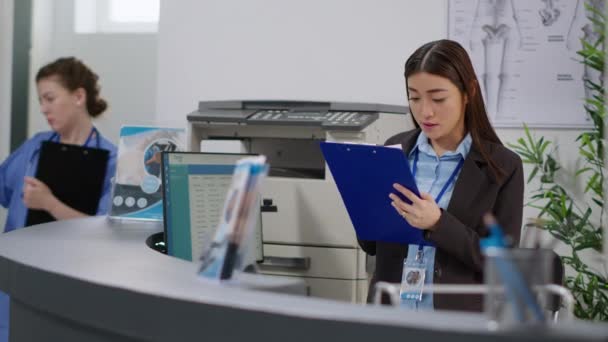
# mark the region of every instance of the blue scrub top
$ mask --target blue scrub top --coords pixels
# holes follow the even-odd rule
[[[5,160],[0,166],[0,205],[8,209],[8,215],[4,230],[6,232],[20,228],[25,225],[28,210],[25,206],[22,199],[22,195],[24,183],[24,176],[34,177],[38,165],[39,153],[41,142],[51,139],[54,135],[54,131],[40,132],[24,143]],[[110,151],[110,155],[104,182],[104,186],[96,215],[103,215],[108,213],[110,207],[111,185],[111,180],[115,174],[116,168],[117,152],[116,148],[110,141],[106,139],[97,130],[97,137],[91,137],[85,146],[104,149]]]

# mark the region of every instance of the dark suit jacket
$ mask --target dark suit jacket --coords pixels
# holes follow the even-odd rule
[[[433,242],[436,248],[434,284],[478,284],[483,282],[483,258],[480,252],[479,239],[488,234],[481,219],[484,213],[492,212],[515,245],[519,243],[522,220],[524,183],[522,162],[518,155],[499,144],[483,142],[490,157],[504,172],[502,180],[496,181],[491,169],[473,143],[457,180],[447,210],[443,210],[435,230],[425,232],[425,238]],[[378,281],[401,283],[403,262],[407,254],[407,245],[395,243],[368,241],[359,241],[363,250],[376,257],[376,266],[370,288],[370,295],[373,290],[373,285]],[[443,295],[435,294],[434,299],[434,307],[438,309],[476,311],[482,311],[482,296],[472,295]],[[386,145],[401,144],[404,152],[408,154],[414,145],[421,130],[417,129],[395,135],[386,141]]]

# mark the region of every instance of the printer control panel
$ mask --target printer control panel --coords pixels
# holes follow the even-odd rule
[[[327,130],[361,131],[372,124],[379,120],[381,114],[408,114],[408,108],[403,106],[362,103],[331,102],[268,100],[252,101],[228,100],[224,101],[200,101],[198,109],[187,115],[188,122],[204,124],[226,124],[271,126],[314,127]]]
[[[378,118],[378,114],[373,112],[339,111],[328,111],[324,112],[314,111],[267,110],[259,110],[247,118],[247,122],[252,124],[257,123],[263,124],[300,125],[319,125],[329,128],[354,129],[362,129],[374,121]]]

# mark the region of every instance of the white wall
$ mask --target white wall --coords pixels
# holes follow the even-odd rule
[[[0,0],[0,161],[6,158],[10,149],[10,135],[11,113],[11,92],[12,72],[13,18],[14,0]],[[6,210],[0,206],[0,222],[1,226],[5,220]]]
[[[362,102],[375,102],[404,105],[403,67],[406,57],[424,42],[445,37],[447,28],[447,4],[445,0],[406,1],[400,0],[319,0],[297,1],[273,0],[240,1],[234,0],[184,0],[180,1],[162,1],[159,35],[159,64],[157,109],[159,120],[184,124],[186,114],[196,108],[199,100],[224,99],[303,99]]]
[[[100,76],[101,94],[109,103],[109,110],[96,120],[95,124],[105,136],[116,143],[121,124],[155,124],[155,107],[157,52],[157,34],[75,34],[73,28],[74,0],[34,0],[33,41],[31,71],[28,132],[30,136],[39,131],[48,129],[46,122],[40,113],[34,81],[37,70],[43,65],[59,57],[72,55],[81,59]]]
[[[180,1],[162,1],[159,37],[157,109],[159,121],[185,125],[185,115],[195,109],[199,100],[226,99],[301,99],[405,104],[405,94],[402,74],[405,59],[422,43],[447,37],[447,0],[404,1],[398,0],[315,0],[303,1],[265,0],[246,1],[226,0],[184,0]],[[558,158],[563,162],[568,170],[574,170],[578,161],[578,150],[575,141],[581,130],[538,129],[534,134],[553,140],[560,146]],[[499,129],[498,134],[505,143],[513,143],[524,134],[523,129]],[[562,178],[576,186],[572,172],[565,172]],[[524,211],[524,217],[535,217],[538,211],[527,207]],[[527,185],[526,199],[538,183]],[[580,184],[574,191],[580,195]]]

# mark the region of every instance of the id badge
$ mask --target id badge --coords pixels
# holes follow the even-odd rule
[[[425,279],[426,269],[423,260],[423,253],[420,249],[416,254],[416,259],[412,260],[406,259],[404,262],[403,269],[400,292],[400,298],[403,300],[411,300],[422,301],[422,295]]]

